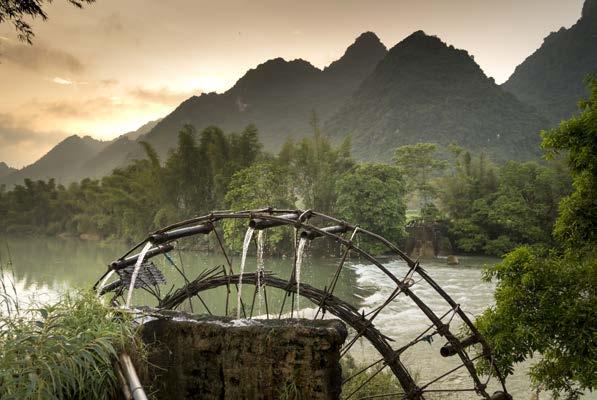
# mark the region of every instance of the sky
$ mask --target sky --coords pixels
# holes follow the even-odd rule
[[[103,140],[108,140],[168,114],[184,99],[205,92],[222,92],[230,88],[246,71],[271,58],[282,57],[288,60],[302,58],[322,69],[340,57],[357,36],[366,31],[374,31],[389,49],[413,32],[420,29],[472,54],[485,73],[500,83],[504,82],[521,62],[538,48],[549,33],[574,24],[580,17],[583,0],[363,0],[226,0],[214,1],[192,0],[101,0],[83,9],[74,8],[64,0],[56,0],[46,8],[49,19],[32,21],[36,36],[32,46],[18,42],[13,26],[0,23],[0,160],[18,169],[37,160],[59,141],[72,134],[87,135]]]

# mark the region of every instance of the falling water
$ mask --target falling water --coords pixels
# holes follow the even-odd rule
[[[303,259],[304,251],[308,238],[301,238],[298,245],[297,250],[296,262],[295,271],[295,276],[297,287],[296,295],[297,295],[296,299],[297,309],[297,316],[300,311],[300,287],[301,267]]]
[[[127,308],[129,308],[135,283],[141,266],[148,250],[151,248],[152,244],[148,241],[143,248],[140,253],[137,260],[132,274],[126,301],[125,306]]]
[[[259,230],[257,238],[257,279],[258,301],[258,315],[261,315],[261,307],[263,298],[263,294],[262,281],[261,281],[264,269],[264,261],[263,257],[264,253],[264,230]]]
[[[237,305],[237,319],[240,319],[241,313],[241,309],[242,301],[241,303],[242,285],[242,279],[244,271],[246,259],[247,252],[254,230],[253,228],[249,227],[246,232],[245,237],[243,243],[242,255],[241,260],[239,280],[238,284]]]
[[[114,270],[110,270],[102,280],[99,285],[98,285],[96,294],[99,299],[100,293],[101,295],[102,290],[112,275],[113,275],[115,271]]]

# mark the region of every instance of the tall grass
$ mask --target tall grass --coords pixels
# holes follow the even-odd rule
[[[19,304],[18,295],[14,282],[14,275],[7,274],[7,261],[2,265],[0,260],[0,399],[113,399],[120,387],[112,365],[121,349],[137,349],[141,347],[130,317],[105,306],[98,301],[93,294],[81,292],[63,294],[53,304],[39,304],[31,303],[24,307]]]
[[[403,391],[398,381],[391,371],[387,367],[380,371],[383,364],[373,367],[357,375],[357,373],[363,369],[364,365],[358,364],[350,355],[346,355],[341,361],[342,373],[343,380],[349,380],[343,385],[341,397],[342,399],[350,397],[355,399],[373,396],[380,399],[400,398]]]

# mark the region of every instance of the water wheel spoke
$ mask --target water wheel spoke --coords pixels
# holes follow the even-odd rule
[[[234,274],[232,263],[226,251],[220,236],[216,228],[214,228],[213,231],[226,262],[228,266],[230,275]],[[246,319],[246,312],[244,303],[241,297],[241,311]],[[229,301],[228,298],[230,293],[229,284],[228,286],[227,298],[226,303],[226,315],[228,315],[228,305]],[[238,293],[238,286],[236,283],[235,287]],[[214,221],[209,221],[212,222]]]
[[[390,392],[392,393],[379,394],[360,397],[356,400],[374,399],[378,399],[389,398],[396,399],[396,396],[401,396],[400,399],[407,399],[407,396],[402,392]]]
[[[459,365],[458,366],[451,369],[442,374],[428,382],[420,387],[421,390],[425,390],[428,387],[460,369],[466,366],[466,362],[465,364],[464,362]],[[470,361],[473,361],[482,357],[483,357],[483,355],[479,355],[475,357]]]
[[[384,361],[384,357],[374,362],[363,368],[354,374],[347,378],[342,381],[342,385],[346,384],[348,382],[378,364]]]
[[[329,286],[329,293],[327,290],[327,286],[325,291],[331,295],[334,291],[342,269],[345,262],[350,252],[350,248],[346,248],[336,269],[333,276]],[[322,320],[325,315],[325,303],[328,296],[325,296],[321,301],[318,308],[316,313],[314,319],[317,319],[320,311],[322,311]]]

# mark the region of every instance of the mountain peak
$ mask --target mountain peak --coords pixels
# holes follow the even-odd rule
[[[362,61],[363,58],[379,60],[384,56],[387,50],[376,34],[370,31],[368,31],[363,33],[355,39],[354,43],[349,46],[341,58],[331,64],[328,68],[330,68],[334,65],[346,63]]]
[[[347,52],[353,51],[357,49],[368,48],[383,49],[385,50],[386,48],[375,33],[370,31],[366,31],[357,37],[355,41],[352,45],[348,47]]]
[[[374,32],[367,31],[358,36],[355,40],[346,50],[341,58],[331,63],[324,71],[327,75],[333,77],[332,79],[337,79],[345,81],[353,81],[353,86],[355,86],[372,72],[378,62],[384,58],[387,53],[387,49]]]
[[[439,37],[426,34],[423,30],[419,30],[414,32],[410,35],[397,44],[394,48],[411,46],[416,47],[420,49],[432,49],[445,48],[449,47],[446,43],[442,41]]]
[[[466,51],[447,44],[436,36],[427,35],[424,31],[419,30],[408,36],[389,50],[388,55],[378,66],[390,80],[395,73],[408,73],[417,76],[427,73],[430,79],[449,76],[453,79],[457,77],[462,78],[466,76],[470,79],[487,79],[484,73],[471,55]]]

